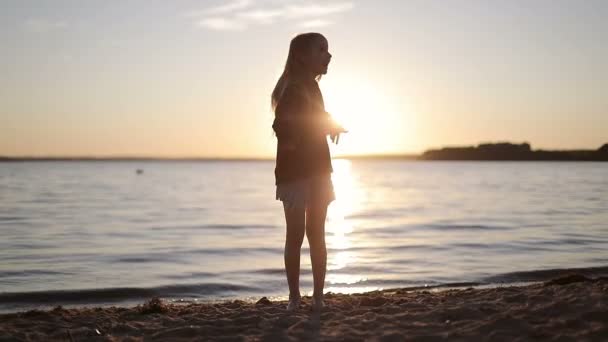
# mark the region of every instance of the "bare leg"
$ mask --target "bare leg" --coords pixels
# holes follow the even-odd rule
[[[284,255],[284,260],[287,279],[289,287],[289,293],[290,300],[293,299],[299,303],[300,294],[299,287],[300,261],[300,256],[301,248],[305,232],[305,208],[288,208],[284,206],[284,209],[286,221],[286,237]]]
[[[310,248],[310,253],[313,275],[314,288],[313,299],[322,304],[324,284],[326,272],[327,254],[325,239],[325,223],[327,211],[327,204],[315,204],[310,205],[306,213],[306,233]]]

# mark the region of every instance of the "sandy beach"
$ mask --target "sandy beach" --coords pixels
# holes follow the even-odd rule
[[[239,300],[215,304],[167,304],[155,298],[134,308],[115,307],[66,309],[59,307],[49,311],[34,310],[0,315],[0,341],[48,341],[197,341],[202,340],[247,341],[315,340],[328,341],[361,340],[384,341],[483,340],[500,341],[556,340],[563,341],[608,341],[608,278],[590,279],[580,275],[572,275],[547,282],[524,286],[504,286],[480,289],[473,288],[434,290],[395,289],[348,295],[328,293],[326,297],[327,308],[320,313],[311,313],[309,297],[305,297],[301,309],[291,314],[285,310],[286,302],[272,302],[264,297],[256,303],[247,303]]]

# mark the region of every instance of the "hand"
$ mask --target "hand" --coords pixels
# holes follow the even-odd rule
[[[330,137],[331,141],[337,145],[339,141],[340,134],[343,133],[347,133],[348,131],[343,127],[339,125],[335,125],[334,127],[330,128]]]
[[[325,112],[327,116],[328,120],[328,133],[330,136],[331,141],[335,143],[336,144],[338,144],[340,134],[343,133],[347,133],[348,131],[334,120],[331,116],[331,114],[327,112]]]

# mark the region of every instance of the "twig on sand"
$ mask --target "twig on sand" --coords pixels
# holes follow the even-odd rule
[[[69,339],[71,342],[75,342],[74,341],[73,337],[69,328],[68,327],[67,331]]]

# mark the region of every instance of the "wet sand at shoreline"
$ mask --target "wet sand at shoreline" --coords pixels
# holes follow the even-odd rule
[[[608,341],[608,278],[590,279],[580,275],[571,275],[547,282],[524,286],[504,286],[493,288],[471,288],[434,291],[403,289],[394,289],[347,295],[330,293],[326,295],[326,308],[320,313],[310,312],[310,297],[304,297],[302,306],[298,311],[291,313],[285,310],[286,302],[272,302],[264,297],[254,304],[236,300],[215,304],[170,304],[154,299],[136,307],[82,308],[67,309],[60,307],[47,311],[34,310],[0,315],[0,341],[26,340],[101,341],[196,341],[202,340],[243,341],[319,340],[326,341],[360,340],[389,341],[480,340],[507,341],[547,340]]]

